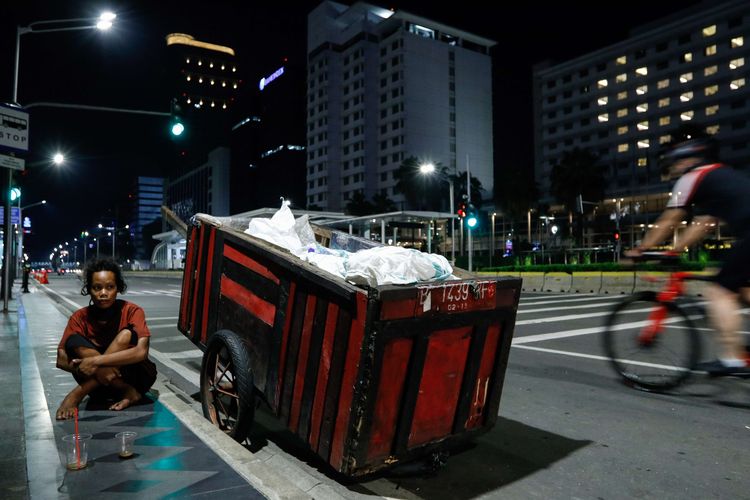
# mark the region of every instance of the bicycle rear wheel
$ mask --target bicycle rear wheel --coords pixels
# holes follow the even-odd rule
[[[659,302],[655,292],[641,292],[628,297],[616,306],[608,318],[603,337],[604,349],[614,368],[627,385],[647,391],[664,391],[678,386],[689,377],[700,356],[700,339],[691,320],[679,306],[672,302]]]

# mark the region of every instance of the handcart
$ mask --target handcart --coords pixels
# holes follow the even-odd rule
[[[456,279],[403,286],[359,286],[320,269],[277,246],[244,233],[249,220],[236,217],[218,218],[198,213],[187,227],[187,250],[178,323],[179,330],[204,352],[200,376],[200,393],[204,415],[233,438],[242,443],[252,426],[256,401],[264,401],[276,417],[336,471],[351,476],[360,476],[397,463],[448,450],[488,430],[496,423],[522,282],[514,277],[481,277],[456,268]],[[329,248],[355,251],[380,244],[313,224],[317,242]]]

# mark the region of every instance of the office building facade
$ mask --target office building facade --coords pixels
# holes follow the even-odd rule
[[[670,186],[661,180],[657,163],[660,147],[672,139],[672,133],[682,124],[690,122],[703,124],[721,143],[721,157],[725,162],[739,166],[750,166],[750,122],[747,118],[750,111],[750,88],[747,84],[750,57],[750,3],[730,0],[707,7],[705,3],[640,28],[626,40],[561,64],[536,68],[534,75],[535,149],[535,176],[544,202],[555,203],[550,191],[550,178],[552,170],[566,152],[579,148],[593,153],[604,170],[606,181],[605,203],[626,205],[634,223],[649,222],[648,215],[664,208]],[[646,219],[638,220],[637,214],[646,215]]]
[[[376,195],[386,196],[406,210],[404,197],[396,191],[394,173],[406,158],[415,157],[421,161],[439,162],[451,174],[464,174],[468,163],[471,175],[478,178],[486,192],[483,198],[490,199],[493,189],[492,84],[490,49],[495,42],[401,11],[391,11],[361,2],[348,6],[326,0],[308,15],[306,204],[308,208],[342,211],[355,193],[361,193],[369,201]]]

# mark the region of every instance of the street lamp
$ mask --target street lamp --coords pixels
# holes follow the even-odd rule
[[[28,34],[91,29],[107,30],[111,27],[116,15],[110,12],[104,12],[97,18],[81,18],[46,20],[34,22],[25,27],[17,26],[16,34],[12,102],[18,104],[18,89],[20,54],[20,43],[22,35]],[[3,312],[7,314],[10,288],[10,270],[7,264],[10,260],[10,246],[8,237],[11,233],[10,212],[10,201],[7,197],[4,204],[6,213],[5,224],[6,243],[4,250],[4,261],[2,281],[4,285],[3,302]],[[8,168],[8,187],[12,186],[12,177],[13,169]],[[73,26],[63,26],[70,23],[85,24]]]
[[[449,209],[451,216],[451,264],[455,266],[455,245],[454,222],[454,188],[453,179],[445,175],[442,172],[437,175],[440,180],[446,180],[449,184]],[[430,162],[419,165],[420,172],[424,175],[430,175],[434,173],[436,169],[434,164]]]

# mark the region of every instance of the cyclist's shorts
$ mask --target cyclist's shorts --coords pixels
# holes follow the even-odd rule
[[[726,288],[734,292],[738,292],[740,288],[746,287],[750,286],[750,235],[738,240],[730,252],[721,269],[717,276],[717,283]]]

